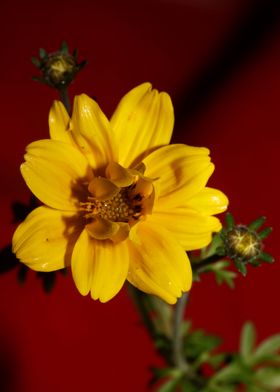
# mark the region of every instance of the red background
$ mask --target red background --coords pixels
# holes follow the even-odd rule
[[[27,202],[29,194],[19,172],[25,146],[31,141],[48,137],[47,119],[49,107],[56,94],[51,89],[31,81],[31,75],[37,74],[29,59],[41,46],[50,51],[57,49],[63,39],[67,40],[71,49],[78,46],[81,60],[87,58],[90,62],[71,88],[71,95],[84,92],[97,98],[108,117],[123,94],[140,82],[151,81],[156,88],[169,92],[174,102],[176,115],[174,141],[210,147],[216,170],[209,184],[224,190],[230,200],[230,209],[240,222],[247,223],[259,215],[267,215],[267,224],[274,227],[274,232],[266,243],[266,250],[274,255],[277,263],[254,269],[250,268],[246,280],[239,275],[234,291],[223,286],[217,287],[212,276],[203,277],[202,282],[194,284],[188,311],[194,325],[224,337],[224,349],[237,350],[240,327],[245,320],[252,320],[257,326],[259,339],[280,331],[279,294],[279,200],[279,132],[280,50],[279,8],[271,1],[213,0],[85,1],[12,2],[1,0],[2,20],[0,26],[1,54],[0,67],[1,89],[1,153],[0,157],[1,195],[1,246],[9,244],[14,228],[10,206],[15,199]],[[144,392],[149,378],[148,367],[159,360],[131,302],[124,288],[114,300],[105,305],[80,296],[75,288],[70,275],[66,278],[59,275],[57,285],[50,296],[44,293],[34,273],[29,273],[25,286],[19,286],[16,280],[16,271],[0,276],[0,387],[4,391],[34,392],[91,390],[96,391],[116,390]]]

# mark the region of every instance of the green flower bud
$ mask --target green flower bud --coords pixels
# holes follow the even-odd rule
[[[245,276],[247,271],[246,264],[249,263],[254,266],[259,266],[262,261],[271,263],[275,260],[271,255],[263,251],[264,246],[263,241],[271,232],[272,228],[266,228],[258,233],[258,230],[265,221],[265,217],[261,217],[250,223],[248,226],[244,225],[235,225],[233,216],[231,214],[227,214],[226,219],[226,226],[222,231],[220,235],[224,245],[224,253],[233,260],[237,269]]]
[[[62,90],[68,87],[71,82],[72,82],[79,71],[86,65],[86,61],[83,61],[80,63],[77,62],[77,52],[75,49],[72,55],[69,53],[66,43],[63,43],[59,51],[52,53],[48,53],[43,49],[39,49],[39,59],[33,57],[32,60],[33,64],[41,71],[41,76],[33,78],[36,80],[59,90]]]

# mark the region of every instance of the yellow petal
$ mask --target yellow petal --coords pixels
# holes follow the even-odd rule
[[[119,191],[119,189],[114,183],[107,179],[102,177],[94,177],[90,183],[88,187],[89,192],[91,193],[93,197],[101,201],[103,200],[107,200],[115,196]]]
[[[192,280],[192,274],[189,260],[184,250],[169,231],[149,221],[145,221],[134,226],[130,233],[130,249],[131,257],[130,268],[128,276],[129,282],[144,292],[156,295],[169,303],[175,303],[177,298],[181,296],[183,292],[190,289]]]
[[[115,162],[110,162],[106,169],[106,175],[113,183],[119,187],[126,187],[132,184],[134,180],[134,176],[130,173],[130,171],[122,167],[122,166]]]
[[[90,181],[93,175],[86,159],[77,149],[68,144],[54,140],[40,140],[29,145],[25,157],[26,162],[21,167],[22,174],[28,186],[37,198],[47,205],[54,208],[64,210],[76,210],[78,201],[83,199],[84,194],[87,190],[84,183]]]
[[[173,107],[169,95],[165,93],[160,93],[156,90],[151,90],[151,83],[145,83],[138,86],[125,95],[120,102],[110,121],[116,140],[119,151],[119,163],[126,167],[136,164],[142,160],[150,151],[162,145],[168,144],[171,138],[174,122],[174,118]]]
[[[71,125],[73,136],[76,142],[87,157],[92,167],[97,171],[105,168],[109,162],[116,161],[114,153],[114,144],[113,135],[110,129],[110,125],[108,120],[101,110],[97,103],[85,94],[75,97]]]
[[[86,225],[86,228],[90,236],[98,240],[103,240],[108,239],[115,235],[119,230],[119,226],[116,222],[112,222],[106,219],[104,219],[100,217],[95,217],[92,222]]]
[[[55,140],[59,140],[74,146],[75,144],[72,137],[71,132],[69,129],[69,123],[70,119],[68,114],[62,102],[58,101],[54,101],[54,102],[50,110],[49,117],[49,123],[50,135],[51,139]]]
[[[162,210],[154,209],[153,214],[148,218],[159,227],[164,227],[170,231],[185,250],[189,250],[200,249],[208,245],[211,241],[213,232],[219,232],[222,226],[219,220],[215,217],[206,215],[189,208],[171,208]]]
[[[13,239],[13,251],[20,260],[31,268],[37,271],[52,271],[60,269],[70,264],[71,253],[76,240],[82,228],[82,223],[77,216],[71,213],[58,211],[47,207],[42,206],[32,211],[28,216],[24,222],[19,225],[14,234]]]
[[[73,252],[72,263],[72,271],[75,284],[82,295],[87,295],[91,290],[91,295],[93,299],[100,299],[101,302],[106,302],[116,295],[123,285],[126,279],[128,271],[128,265],[129,261],[127,245],[125,241],[115,244],[110,241],[99,241],[92,239],[87,233],[85,229],[77,242]]]
[[[102,302],[107,302],[119,292],[123,285],[127,277],[129,264],[129,256],[127,244],[127,241],[123,241],[116,244],[110,241],[97,241],[95,249],[94,272],[91,287],[91,295],[93,299],[98,299]]]
[[[118,222],[118,227],[119,225],[118,231],[109,239],[115,243],[117,243],[125,240],[129,236],[130,228],[129,224],[124,222]]]
[[[228,199],[224,193],[216,189],[206,187],[197,194],[192,198],[188,200],[187,205],[188,207],[198,211],[202,213],[210,215],[217,214],[224,212],[227,208],[228,204]]]
[[[146,167],[145,176],[152,178],[159,178],[153,182],[160,205],[165,205],[169,207],[185,206],[186,201],[202,190],[205,186],[214,169],[214,165],[210,161],[209,150],[201,147],[192,147],[181,144],[175,144],[160,148],[152,153],[143,160]]]
[[[77,288],[82,295],[87,295],[90,291],[92,279],[94,268],[95,240],[90,237],[86,230],[83,230],[80,236],[76,242],[72,255],[71,264],[73,278]]]

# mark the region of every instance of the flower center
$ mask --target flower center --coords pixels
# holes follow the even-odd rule
[[[148,178],[143,175],[145,168],[143,164],[137,169],[126,169],[116,163],[111,163],[106,169],[106,177],[94,177],[88,187],[89,195],[86,202],[81,202],[80,206],[87,221],[86,228],[90,236],[96,239],[109,239],[115,242],[121,241],[127,238],[131,227],[135,225],[139,220],[144,219],[146,215],[152,212],[154,200],[154,193],[153,180]]]
[[[93,218],[97,216],[114,222],[125,222],[133,224],[133,221],[137,221],[141,217],[143,210],[141,202],[143,200],[143,196],[140,193],[134,194],[133,190],[136,186],[136,183],[128,187],[121,188],[117,194],[111,198],[104,200],[99,200],[93,197],[89,196],[87,203],[81,203],[81,205],[87,213],[85,218]]]

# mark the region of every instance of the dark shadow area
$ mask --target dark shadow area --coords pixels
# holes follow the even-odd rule
[[[175,138],[184,128],[184,131],[192,119],[200,112],[213,96],[213,94],[221,88],[224,82],[256,53],[260,50],[271,36],[271,34],[280,21],[280,0],[257,1],[253,2],[243,19],[240,23],[236,25],[218,54],[213,60],[205,64],[205,66],[200,72],[192,83],[187,83],[182,85],[182,89],[177,94],[174,101],[176,124],[176,131]]]
[[[0,336],[0,392],[20,392],[21,388],[20,387],[20,371],[19,362],[15,354],[16,350],[15,347],[10,347],[10,346],[4,336]]]

